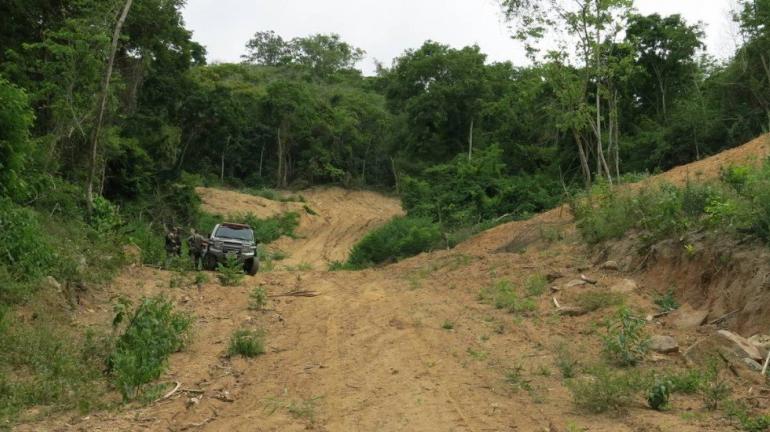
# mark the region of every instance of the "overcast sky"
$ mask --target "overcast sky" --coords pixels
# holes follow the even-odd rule
[[[478,44],[492,62],[510,60],[519,65],[525,63],[520,43],[511,40],[496,0],[193,0],[188,0],[184,13],[187,27],[194,32],[194,39],[207,48],[209,62],[238,62],[246,41],[258,30],[273,30],[285,39],[317,33],[338,33],[347,42],[366,50],[367,56],[359,66],[367,75],[373,72],[375,59],[387,65],[406,49],[419,47],[425,40],[430,39],[456,47]],[[735,32],[729,16],[734,0],[636,0],[636,7],[642,13],[681,14],[691,23],[702,21],[705,25],[709,53],[721,58],[729,57],[736,47]]]

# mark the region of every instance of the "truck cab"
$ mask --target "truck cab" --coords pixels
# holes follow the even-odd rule
[[[259,263],[259,259],[257,249],[257,245],[252,228],[248,225],[233,223],[220,223],[215,226],[210,235],[207,243],[208,245],[203,257],[204,267],[209,270],[215,270],[218,264],[227,262],[228,256],[232,256],[236,258],[239,263],[243,264],[244,270],[247,274],[254,275],[258,271]]]

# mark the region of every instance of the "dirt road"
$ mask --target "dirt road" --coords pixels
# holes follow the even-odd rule
[[[696,397],[678,396],[674,410],[659,412],[648,409],[642,398],[621,416],[584,414],[576,409],[558,362],[566,348],[582,366],[596,361],[601,347],[596,324],[613,313],[601,311],[574,318],[554,315],[551,295],[540,295],[535,313],[514,315],[478,301],[479,289],[505,279],[520,287],[533,275],[560,274],[556,286],[588,271],[605,288],[625,277],[619,273],[599,271],[576,235],[567,209],[558,209],[529,220],[500,226],[450,251],[436,251],[379,269],[356,272],[324,272],[326,262],[344,258],[351,245],[369,229],[401,212],[396,200],[368,192],[347,192],[340,189],[318,189],[303,193],[316,216],[303,212],[299,240],[282,240],[278,246],[290,255],[290,264],[310,263],[314,271],[275,271],[248,278],[238,287],[223,287],[212,281],[199,289],[192,285],[168,289],[172,273],[137,267],[124,272],[108,290],[84,302],[78,321],[84,325],[110,323],[110,297],[118,293],[135,297],[163,292],[197,317],[193,342],[184,352],[173,354],[164,382],[180,382],[180,390],[167,399],[145,406],[135,406],[83,416],[75,413],[21,426],[17,430],[149,431],[294,431],[305,430],[336,431],[729,431],[732,427],[717,415],[701,411],[702,404]],[[303,204],[266,202],[262,199],[214,189],[200,190],[206,208],[222,213],[250,211],[263,216],[290,209],[300,211]],[[237,328],[263,329],[266,333],[267,353],[252,360],[226,356],[229,335]],[[255,286],[264,286],[272,297],[266,311],[248,310],[248,292]],[[684,364],[679,356],[657,356],[645,367],[660,370]],[[653,309],[651,294],[641,290],[630,294],[628,302],[642,309]],[[280,295],[298,289],[315,291],[316,297],[285,297]],[[545,235],[553,229],[559,236]],[[680,335],[684,342],[693,335]]]

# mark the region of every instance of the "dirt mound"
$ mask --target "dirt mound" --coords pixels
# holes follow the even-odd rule
[[[289,256],[280,262],[279,266],[309,266],[316,269],[323,269],[332,261],[344,261],[353,245],[367,233],[396,216],[403,214],[399,199],[368,191],[355,191],[334,187],[319,187],[300,192],[306,202],[282,202],[236,192],[207,188],[196,189],[203,200],[202,208],[206,211],[223,215],[252,212],[261,219],[288,212],[297,212],[300,216],[300,223],[296,232],[297,238],[282,238],[270,245],[270,249],[280,250]]]

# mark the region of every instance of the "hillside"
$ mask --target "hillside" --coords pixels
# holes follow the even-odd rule
[[[653,296],[665,289],[662,280],[677,271],[696,272],[696,265],[685,268],[670,260],[637,272],[600,269],[596,250],[587,249],[576,235],[567,208],[559,208],[528,220],[500,225],[451,250],[429,253],[386,267],[356,272],[327,272],[321,262],[343,257],[345,250],[367,230],[400,212],[395,200],[368,192],[347,192],[340,189],[315,189],[302,193],[318,216],[302,215],[298,240],[283,240],[277,245],[289,254],[290,263],[313,263],[313,270],[261,273],[232,288],[209,282],[200,287],[167,288],[173,273],[147,268],[128,268],[108,289],[85,302],[76,318],[81,325],[108,323],[111,317],[109,298],[119,293],[133,298],[163,292],[196,317],[194,342],[187,350],[174,355],[164,381],[181,383],[179,391],[153,404],[82,416],[75,414],[19,426],[17,430],[266,430],[393,431],[397,430],[464,431],[501,430],[544,431],[582,430],[601,431],[725,431],[734,427],[721,416],[701,409],[701,402],[694,396],[677,397],[670,411],[651,411],[641,399],[632,403],[623,416],[587,414],[576,409],[559,370],[566,352],[581,364],[591,364],[601,347],[596,324],[613,313],[605,309],[575,317],[555,315],[551,295],[538,296],[532,312],[517,316],[478,301],[480,291],[504,279],[518,286],[529,286],[532,275],[548,275],[562,305],[574,301],[577,292],[563,286],[584,273],[597,280],[596,289],[607,290],[630,277],[639,287],[627,293],[627,302],[640,310],[654,311]],[[677,182],[694,175],[703,178],[717,174],[721,165],[762,159],[769,150],[766,136],[744,146],[649,179]],[[299,203],[278,203],[229,191],[200,189],[205,208],[225,213],[249,211],[264,215],[301,207]],[[251,361],[225,355],[229,335],[237,328],[263,328],[267,335],[267,353]],[[679,329],[664,320],[651,323],[651,331],[674,335],[683,348],[705,336],[703,328]],[[683,356],[650,354],[642,369],[668,370],[685,367]],[[247,310],[249,290],[262,285],[272,297],[266,311]],[[281,297],[295,289],[317,292],[315,297]],[[678,297],[693,304],[687,307],[708,307],[684,291]],[[543,234],[545,229],[558,229],[560,239]],[[741,322],[729,322],[729,329],[746,330]],[[621,242],[599,256],[623,250]],[[706,310],[710,317],[722,315],[723,310]],[[766,391],[755,383],[754,394]],[[683,284],[682,290],[698,288]]]

